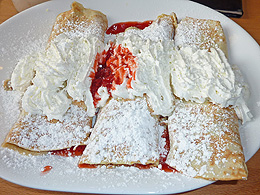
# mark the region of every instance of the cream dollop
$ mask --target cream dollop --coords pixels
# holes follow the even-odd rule
[[[172,38],[173,32],[169,33],[167,24],[161,26],[157,23],[155,23],[143,30],[133,29],[126,30],[126,32],[118,34],[115,40],[115,44],[128,48],[131,53],[136,57],[137,66],[135,78],[131,82],[131,87],[129,88],[126,80],[120,85],[115,86],[115,89],[111,91],[112,96],[128,99],[132,99],[146,95],[150,106],[154,115],[170,116],[174,108],[174,95],[185,100],[201,103],[208,101],[221,105],[223,107],[234,106],[239,117],[245,122],[250,120],[252,116],[246,104],[245,97],[248,91],[248,87],[243,80],[240,71],[234,71],[228,62],[223,52],[219,49],[202,50],[194,47],[175,47]],[[25,91],[22,103],[23,107],[27,112],[46,115],[50,119],[56,118],[61,120],[63,116],[69,107],[71,101],[68,97],[70,96],[73,100],[84,101],[88,109],[87,111],[90,116],[95,116],[95,109],[90,88],[92,80],[89,76],[92,70],[96,54],[102,51],[104,45],[99,38],[93,35],[86,37],[72,37],[63,33],[55,38],[49,45],[48,49],[45,52],[26,57],[19,62],[13,73],[11,81],[12,87],[17,90]],[[110,95],[107,89],[101,87],[97,93],[102,97],[97,107],[104,106]],[[28,87],[32,82],[32,86]]]
[[[36,53],[34,54],[25,56],[25,57],[20,59],[17,64],[11,76],[11,87],[15,90],[24,92],[31,83],[31,81],[33,78],[35,74],[34,68],[35,66],[35,62],[38,57],[38,54]]]
[[[120,33],[116,39],[116,44],[128,48],[131,53],[136,56],[137,66],[136,75],[135,79],[131,81],[131,88],[126,88],[126,82],[115,87],[115,89],[112,93],[113,97],[127,98],[132,99],[137,96],[139,97],[146,94],[149,103],[155,115],[169,116],[172,112],[174,108],[174,95],[189,101],[194,101],[198,103],[202,103],[206,101],[210,101],[223,107],[234,106],[237,112],[238,117],[244,122],[249,121],[252,116],[246,104],[245,95],[247,87],[245,83],[240,77],[243,77],[235,73],[224,54],[220,49],[211,48],[210,51],[189,46],[180,48],[175,46],[169,35],[162,37],[158,40],[145,36],[145,30],[130,29],[124,33]],[[154,34],[151,27],[150,35]]]
[[[128,98],[132,98],[138,96],[140,97],[146,94],[148,99],[149,104],[153,111],[153,114],[167,116],[172,112],[174,99],[171,89],[170,82],[170,73],[171,67],[168,62],[168,59],[171,54],[173,50],[173,41],[171,41],[169,36],[168,38],[155,41],[150,39],[146,39],[141,36],[137,34],[123,34],[123,33],[118,36],[116,40],[116,44],[120,44],[124,47],[127,47],[132,54],[137,57],[137,64],[136,77],[131,83],[131,88],[127,89],[127,92],[121,89],[126,89],[125,83],[121,84],[124,86],[117,86],[115,91],[112,91],[112,95],[117,97]]]
[[[49,120],[54,119],[62,120],[63,116],[69,107],[71,102],[70,97],[74,100],[80,101],[84,101],[87,107],[87,111],[90,116],[95,116],[95,108],[93,104],[92,96],[90,91],[91,79],[89,76],[94,63],[96,54],[101,51],[104,46],[100,39],[94,36],[82,37],[75,37],[71,38],[64,33],[58,36],[48,45],[48,49],[44,52],[39,53],[36,57],[28,57],[27,61],[17,66],[12,76],[11,84],[12,83],[18,91],[23,85],[22,89],[26,88],[27,84],[32,82],[33,85],[28,88],[25,92],[22,101],[22,105],[24,110],[33,114],[42,114],[47,116]],[[24,77],[24,73],[26,69],[26,74],[31,76],[26,80]],[[30,75],[35,72],[35,77]],[[24,78],[24,82],[20,77]],[[20,78],[21,82],[17,82]]]
[[[210,48],[210,51],[206,50],[197,49],[193,47],[182,47],[179,49],[175,49],[174,56],[172,59],[173,69],[171,73],[171,81],[175,95],[188,101],[190,100],[201,103],[208,101],[218,104],[223,107],[233,106],[238,107],[241,113],[238,113],[242,120],[247,121],[251,117],[247,114],[249,109],[246,106],[244,96],[245,84],[237,79],[232,67],[228,62],[223,52],[219,49]]]
[[[34,85],[30,85],[32,86],[29,86],[24,95],[22,99],[22,106],[24,110],[30,113],[34,114],[45,115],[47,116],[49,120],[54,119],[63,120],[63,116],[66,112],[70,106],[72,100],[68,99],[67,94],[65,90],[55,91],[57,90],[48,90],[40,88]]]

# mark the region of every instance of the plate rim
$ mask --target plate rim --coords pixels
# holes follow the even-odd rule
[[[7,26],[11,24],[8,24],[13,22],[11,21],[17,20],[15,19],[20,20],[20,17],[23,17],[23,14],[29,14],[32,10],[43,9],[41,8],[47,5],[49,5],[56,4],[57,2],[61,3],[61,0],[57,0],[53,1],[48,1],[41,4],[37,5],[22,12],[17,14],[14,16],[5,21],[0,25],[0,29],[5,27],[7,24]],[[253,41],[250,42],[255,43],[257,44],[254,46],[258,46],[260,52],[260,48],[257,42],[247,33],[245,29],[244,29],[236,23],[230,19],[223,15],[213,10],[215,12],[224,17],[225,17],[225,21],[226,20],[233,23],[233,25],[236,25],[240,30],[241,31],[253,40]],[[0,177],[6,180],[16,184],[19,185],[36,189],[46,190],[57,191],[63,191],[61,190],[55,190],[42,188],[36,187],[32,187],[15,182],[2,177],[1,173],[0,176]],[[197,4],[206,8],[212,10],[212,9],[198,3],[189,1],[183,1],[183,2],[187,2]],[[193,188],[189,190],[188,191],[203,187],[207,185],[209,185],[209,183],[205,184],[196,188]],[[260,145],[259,145],[257,150],[254,153],[254,154],[250,156],[248,160],[259,150],[260,146]],[[63,3],[73,2],[71,1],[73,0],[66,0],[66,2],[63,1]],[[177,2],[182,2],[181,0],[174,0]],[[179,191],[182,192],[186,192],[184,191]],[[180,193],[178,192],[173,192],[176,193]],[[79,0],[79,2],[81,1],[83,0]],[[92,193],[94,192],[89,192]],[[170,192],[165,192],[168,193]],[[114,0],[116,1],[118,0]],[[64,190],[63,192],[65,192]],[[73,192],[72,190],[71,192]]]

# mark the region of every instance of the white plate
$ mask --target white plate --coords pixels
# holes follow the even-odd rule
[[[95,193],[157,193],[176,193],[195,189],[210,184],[210,182],[202,180],[189,178],[176,174],[164,173],[155,169],[153,170],[138,170],[135,168],[124,169],[120,168],[114,170],[98,169],[77,169],[77,158],[64,158],[55,156],[37,157],[25,157],[6,150],[0,149],[0,176],[5,179],[18,184],[34,188],[50,190]],[[240,130],[242,142],[244,149],[246,160],[250,159],[260,147],[260,133],[259,129],[260,123],[260,76],[260,47],[252,38],[249,34],[236,24],[226,17],[208,8],[189,1],[159,0],[142,1],[138,0],[114,0],[110,1],[102,0],[87,0],[89,1],[78,0],[86,7],[93,9],[99,10],[106,14],[110,25],[116,22],[127,21],[140,21],[154,19],[162,13],[166,13],[175,12],[180,19],[186,16],[211,19],[220,20],[225,32],[228,41],[230,62],[238,65],[241,69],[251,89],[251,94],[249,106],[255,119],[243,126]],[[17,15],[0,25],[0,67],[4,67],[0,71],[1,81],[8,78],[18,59],[28,53],[44,48],[57,14],[70,9],[71,0],[56,0],[36,6]],[[1,143],[15,120],[7,106],[0,102],[0,127]],[[47,165],[51,165],[53,168],[47,175],[41,175],[41,169]]]

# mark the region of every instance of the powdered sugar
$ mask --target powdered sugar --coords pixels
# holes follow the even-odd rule
[[[57,23],[54,27],[55,33],[60,34],[62,33],[63,34],[67,36],[72,38],[79,37],[87,37],[92,35],[97,35],[99,39],[103,39],[104,37],[104,33],[102,29],[104,28],[104,27],[102,23],[98,24],[93,21],[85,22],[83,21],[75,23],[75,21],[72,21],[68,20],[65,25],[65,29],[62,23],[61,24]],[[70,29],[69,31],[67,30]]]
[[[235,111],[229,108],[227,109],[220,109],[217,105],[203,104],[199,104],[179,101],[176,106],[173,115],[169,117],[169,132],[171,144],[171,148],[167,158],[166,163],[175,168],[179,171],[186,175],[211,179],[226,178],[232,177],[231,175],[238,173],[244,175],[243,168],[244,170],[243,153],[240,143],[240,140],[238,130],[238,119],[236,118]],[[234,159],[237,159],[236,163],[234,163]]]
[[[136,163],[147,164],[158,164],[159,160],[159,134],[160,128],[155,119],[151,116],[145,99],[129,100],[130,101],[112,99],[100,112],[93,130],[81,160],[81,163],[94,164],[132,164]]]
[[[208,49],[212,47],[214,48],[218,48],[222,45],[225,45],[225,37],[221,28],[217,21],[209,20],[203,20],[191,18],[187,17],[180,22],[176,30],[176,36],[174,37],[176,45],[187,46],[196,46],[202,49]],[[221,47],[220,49],[224,50],[225,49]],[[225,53],[226,51],[227,50],[223,51]]]
[[[3,132],[7,133],[10,128],[11,130],[12,125],[16,122],[19,116],[20,112],[20,106],[21,94],[20,92],[8,91],[4,90],[3,86],[1,86],[0,89],[0,110],[1,124],[1,128]],[[6,134],[2,135],[0,141],[2,143]]]
[[[20,120],[18,124],[16,124],[12,131],[11,135],[7,142],[14,143],[20,147],[36,151],[43,151],[56,150],[66,148],[77,145],[83,144],[88,137],[90,130],[90,119],[87,114],[85,110],[75,105],[71,105],[70,109],[67,112],[64,116],[64,121],[51,122],[47,121],[46,117],[38,115],[33,115],[29,114],[22,118]]]
[[[78,169],[75,165],[78,158],[68,158],[67,157],[65,161],[64,158],[46,156],[49,158],[49,161],[44,161],[43,163],[39,163],[41,167],[46,166],[44,163],[53,161],[61,163],[55,167],[56,168],[58,167],[59,171],[55,173],[57,173],[64,178],[69,179],[62,184],[68,184],[72,183],[77,184],[79,178],[70,178],[67,176],[75,171],[81,179],[88,182],[92,182],[87,178],[89,177],[101,175],[111,176],[111,181],[107,181],[105,177],[101,177],[95,181],[101,181],[101,185],[105,183],[110,185],[106,186],[105,184],[104,187],[100,187],[98,190],[106,188],[118,188],[127,186],[129,182],[133,182],[137,186],[141,186],[135,181],[151,182],[151,179],[154,179],[154,176],[149,174],[152,172],[147,172],[145,171],[141,172],[135,168],[131,168],[131,174],[127,174],[130,169],[123,169],[125,167],[122,167],[122,171],[118,171],[118,169],[112,171],[104,169],[103,167],[97,170],[91,171],[93,170],[80,170],[80,174],[77,173]],[[166,178],[161,179],[167,184],[161,186],[160,190],[166,189],[167,187],[176,185],[169,180],[172,179],[168,174]],[[121,182],[122,183],[117,183],[112,180],[115,178],[122,178],[123,175],[123,180],[127,182],[128,183]],[[32,170],[34,167],[38,163],[32,159],[37,159],[37,161],[41,161],[42,159],[41,157],[37,158],[31,157],[33,163]],[[153,169],[155,170],[150,170],[157,176],[161,177],[162,173],[157,169]],[[26,161],[28,158],[21,158],[24,162],[17,161],[14,163],[18,163],[25,164],[30,163],[30,161]],[[49,172],[51,173],[43,177],[45,178],[49,178],[49,175],[53,175],[53,172]],[[9,159],[4,162],[11,162],[9,168],[11,168],[12,164],[11,160]],[[139,177],[134,177],[138,175],[142,175]],[[59,167],[59,166],[63,166],[63,169]],[[110,172],[114,174],[109,175]],[[70,165],[66,165],[66,163],[69,164]],[[22,166],[19,168],[23,168]],[[69,168],[68,170],[65,168]],[[44,181],[44,183],[48,181]],[[168,178],[165,180],[163,179]],[[54,184],[57,185],[57,183]],[[41,169],[36,169],[39,170]],[[65,167],[64,164],[65,163]]]
[[[174,173],[167,173],[155,168],[147,170],[141,170],[137,168],[120,166],[113,169],[108,169],[104,166],[96,169],[81,169],[76,166],[79,159],[78,157],[62,157],[49,155],[39,156],[23,156],[16,152],[6,149],[0,148],[0,155],[2,159],[3,166],[10,176],[11,177],[16,174],[19,169],[19,175],[23,176],[24,185],[28,185],[29,180],[31,187],[38,186],[37,182],[41,180],[41,188],[52,189],[57,190],[66,191],[73,187],[76,188],[73,192],[105,193],[109,191],[111,193],[140,193],[140,189],[152,191],[156,193],[162,193],[170,187],[183,188],[186,184],[182,182],[183,177],[181,175]],[[46,166],[52,166],[52,170],[45,174],[41,174],[42,169]],[[187,182],[194,181],[199,183],[201,181],[189,178],[185,178]],[[97,182],[99,183],[97,188]],[[151,188],[151,183],[153,187]]]

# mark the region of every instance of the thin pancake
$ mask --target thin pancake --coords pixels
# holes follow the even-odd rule
[[[176,31],[176,36],[174,37],[176,45],[179,46],[196,46],[200,48],[201,49],[208,49],[212,47],[221,49],[225,54],[227,57],[228,53],[227,46],[224,31],[219,21],[212,20],[206,19],[199,19],[188,17],[184,18],[184,20],[183,18],[177,26]]]
[[[103,107],[98,115],[96,123],[92,131],[84,152],[80,160],[79,164],[104,165],[130,165],[137,164],[158,166],[159,160],[159,131],[160,127],[156,119],[150,115],[150,111],[144,98],[139,98],[135,100],[118,100],[112,99]]]
[[[170,151],[166,163],[187,176],[212,180],[231,180],[246,179],[248,175],[243,152],[240,140],[238,118],[233,107],[224,108],[209,102],[201,103],[193,103],[189,101],[179,100],[176,104],[173,114],[169,118],[168,125],[170,141]],[[180,46],[187,46],[198,47],[201,49],[219,48],[228,56],[225,36],[222,28],[220,22],[211,20],[197,19],[187,17],[181,21],[176,30],[175,43]]]
[[[50,151],[54,150],[58,150],[78,145],[83,145],[89,136],[92,123],[92,119],[87,115],[86,109],[83,108],[82,103],[74,102],[74,103],[65,115],[63,121],[61,122],[57,120],[48,121],[46,117],[37,115],[31,115],[25,112],[21,112],[20,118],[15,124],[7,136],[2,146],[11,148],[15,150],[14,144],[15,145],[26,150],[38,152]],[[12,144],[13,146],[9,145]]]
[[[73,100],[64,116],[63,122],[55,119],[49,121],[46,116],[41,116],[37,114],[29,114],[23,110],[18,120],[9,133],[6,138],[3,147],[7,147],[27,153],[36,154],[39,152],[43,152],[54,150],[59,150],[73,146],[84,144],[89,136],[92,123],[92,118],[87,113],[88,108],[85,103],[86,102]],[[98,11],[87,9],[75,1],[72,5],[72,9],[57,16],[56,20],[51,33],[46,51],[47,51],[53,41],[60,35],[64,34],[72,40],[74,36],[81,37],[87,37],[93,34],[102,42],[104,39],[104,34],[107,27],[107,20],[105,15]],[[80,66],[78,72],[84,72]],[[93,63],[95,59],[95,55],[93,55]],[[76,75],[78,79],[81,75]],[[69,99],[73,99],[70,96]]]
[[[247,179],[247,170],[245,162],[239,134],[239,121],[233,108],[221,108],[218,106],[211,103],[197,104],[198,103],[185,102],[179,101],[176,105],[174,112],[169,118],[169,127],[168,125],[170,140],[170,151],[167,158],[166,163],[180,172],[190,177],[201,178],[211,180],[230,180]]]

